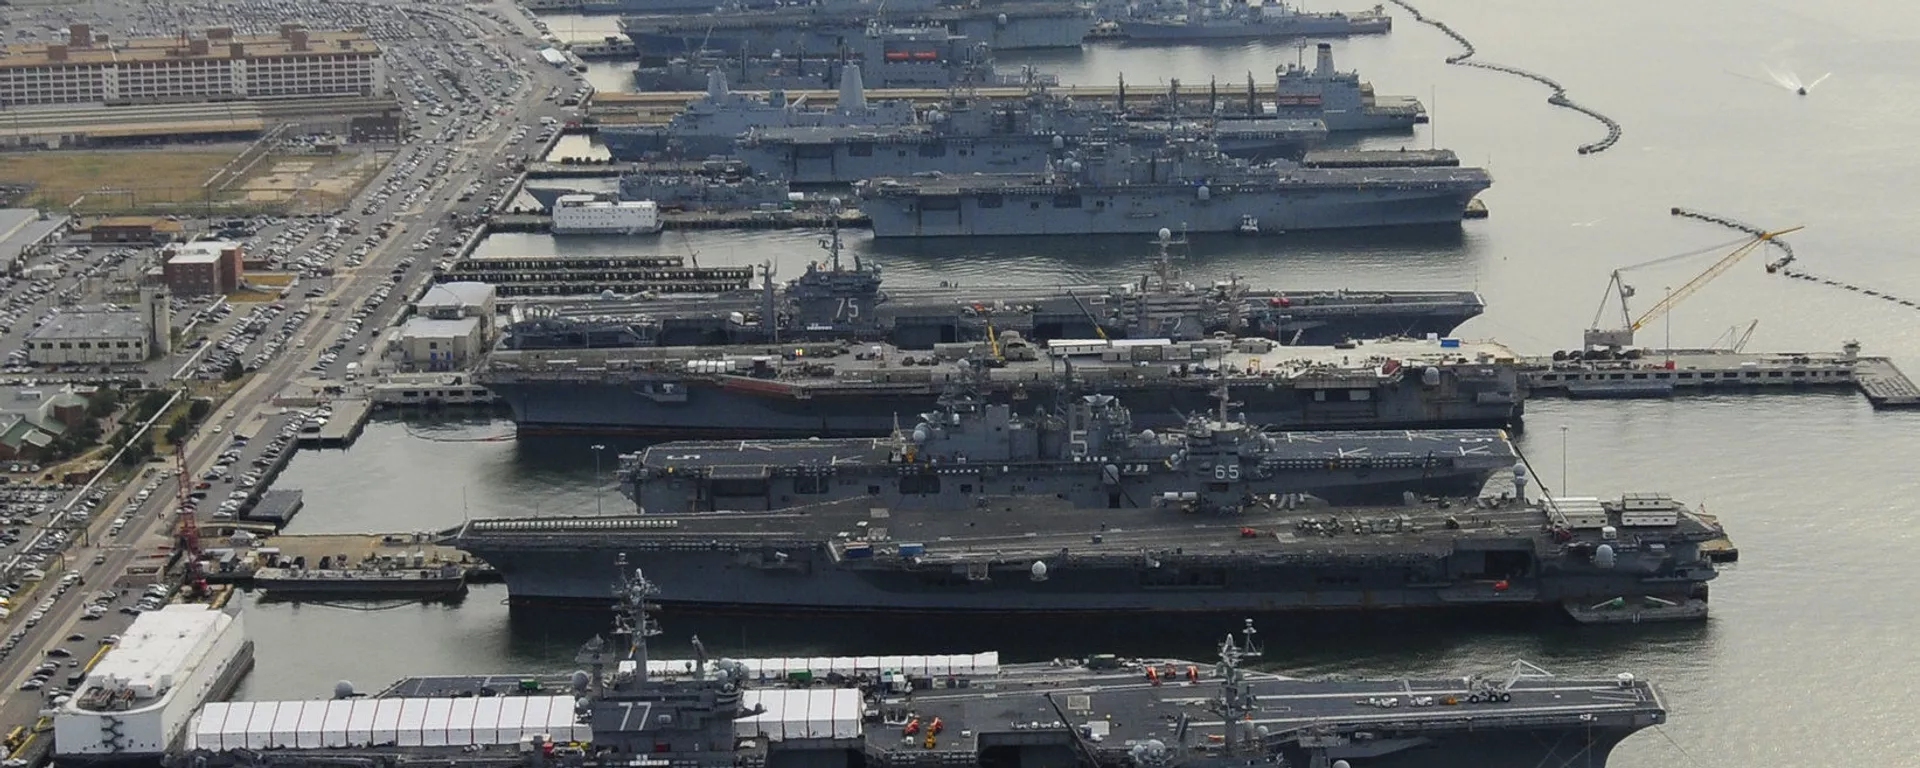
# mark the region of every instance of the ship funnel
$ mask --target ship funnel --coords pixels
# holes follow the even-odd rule
[[[856,65],[849,65],[843,71],[839,89],[839,107],[842,112],[864,111],[867,107],[865,99],[863,81],[860,67]]]
[[[1335,74],[1331,44],[1322,42],[1318,44],[1315,74],[1318,77],[1330,77]]]
[[[729,87],[724,73],[718,69],[713,69],[708,73],[707,96],[711,99],[718,100],[726,97],[729,92]]]

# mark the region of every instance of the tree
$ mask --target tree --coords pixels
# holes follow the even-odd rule
[[[87,414],[91,419],[100,419],[110,415],[118,406],[120,395],[118,391],[109,387],[101,387],[88,403]]]
[[[192,423],[186,418],[175,420],[165,433],[165,440],[170,444],[177,446],[183,444],[192,427]]]
[[[208,400],[196,398],[192,400],[188,410],[187,419],[193,423],[197,423],[205,419],[212,409],[212,403]]]
[[[133,421],[143,421],[159,413],[171,397],[168,393],[162,390],[152,390],[143,395],[137,405]]]
[[[237,360],[230,360],[227,365],[223,373],[223,377],[225,381],[233,381],[243,376],[245,372],[242,364]]]
[[[144,434],[137,439],[130,442],[121,456],[121,464],[132,466],[144,463],[153,452],[153,444],[150,435]]]

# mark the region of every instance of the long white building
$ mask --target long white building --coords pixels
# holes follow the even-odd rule
[[[390,93],[384,60],[377,44],[363,31],[313,31],[297,25],[282,25],[278,35],[236,36],[230,28],[214,27],[198,37],[141,39],[114,41],[94,37],[85,24],[74,24],[65,43],[8,46],[0,57],[0,101],[9,106],[84,104],[134,104],[265,98],[340,96],[381,97]]]
[[[201,604],[175,604],[139,615],[119,641],[98,663],[54,717],[55,757],[89,760],[139,758],[158,755],[179,743],[190,720],[203,703],[228,695],[252,665],[253,654],[240,616]]]

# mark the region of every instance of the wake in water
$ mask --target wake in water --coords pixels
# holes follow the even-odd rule
[[[1766,85],[1776,86],[1803,96],[1808,95],[1816,87],[1832,76],[1831,72],[1822,75],[1810,82],[1803,82],[1798,75],[1791,71],[1781,71],[1762,65],[1762,69],[1767,73],[1768,79],[1763,79],[1739,73],[1729,73],[1743,78]]]

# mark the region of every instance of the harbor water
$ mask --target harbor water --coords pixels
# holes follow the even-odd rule
[[[1594,120],[1548,105],[1540,84],[1494,72],[1442,64],[1458,45],[1398,12],[1393,34],[1334,43],[1339,67],[1357,69],[1382,92],[1427,100],[1435,121],[1413,135],[1370,138],[1370,148],[1445,146],[1494,173],[1488,217],[1451,234],[1407,233],[1196,239],[1185,270],[1196,281],[1243,275],[1265,287],[1473,288],[1487,295],[1489,310],[1460,331],[1538,354],[1577,346],[1614,268],[1719,245],[1703,257],[1627,273],[1636,315],[1734,248],[1734,232],[1668,214],[1679,205],[1775,228],[1808,225],[1791,236],[1801,270],[1920,299],[1920,272],[1909,258],[1920,224],[1905,208],[1920,171],[1920,104],[1902,97],[1920,76],[1920,8],[1881,0],[1843,0],[1818,6],[1715,0],[1686,4],[1427,0],[1418,6],[1475,41],[1479,59],[1542,72],[1625,127],[1623,140],[1599,155],[1574,152],[1605,133]],[[1445,674],[1494,669],[1520,657],[1565,674],[1633,671],[1663,684],[1673,722],[1626,741],[1610,765],[1744,767],[1815,759],[1904,766],[1917,745],[1908,714],[1920,705],[1920,615],[1909,596],[1916,531],[1920,413],[1876,413],[1856,394],[1809,394],[1619,402],[1533,401],[1520,442],[1541,482],[1583,496],[1659,490],[1704,506],[1730,529],[1743,560],[1713,584],[1713,619],[1698,626],[1600,628],[1502,616],[1275,617],[1261,620],[1269,666],[1302,674]],[[414,531],[447,528],[468,517],[627,511],[612,481],[615,454],[639,445],[612,438],[515,439],[506,420],[445,415],[374,422],[351,450],[300,453],[279,483],[307,492],[294,532]],[[249,605],[259,661],[242,697],[320,697],[342,676],[369,690],[407,673],[566,671],[577,644],[606,625],[595,611],[507,610],[502,587],[478,586],[462,602],[374,609],[264,603]],[[716,653],[766,655],[995,651],[1021,660],[1108,651],[1205,655],[1210,642],[1239,622],[1118,617],[1095,621],[829,620],[668,614],[662,648],[682,647],[694,632]],[[1749,350],[1836,350],[1849,338],[1912,369],[1920,362],[1919,310],[1853,292],[1764,273],[1762,251],[1639,331],[1643,345],[1705,346],[1758,319]],[[879,247],[857,232],[851,246],[885,265],[889,284],[1107,282],[1137,278],[1152,249],[1136,239],[998,240]],[[1219,75],[1223,95],[1298,55],[1290,44],[1200,47],[1106,45],[1013,58],[1058,72],[1065,83],[1108,83],[1124,71],[1132,92]],[[636,239],[496,235],[483,248],[493,254],[589,253],[682,254],[704,265],[776,263],[783,279],[820,256],[814,232],[697,232]],[[591,40],[610,19],[553,20],[555,34]],[[1834,73],[1805,97],[1775,83],[1768,70],[1807,82]],[[597,65],[590,75],[601,88],[626,87],[616,65]],[[1600,323],[1619,325],[1618,307],[1605,308]]]

